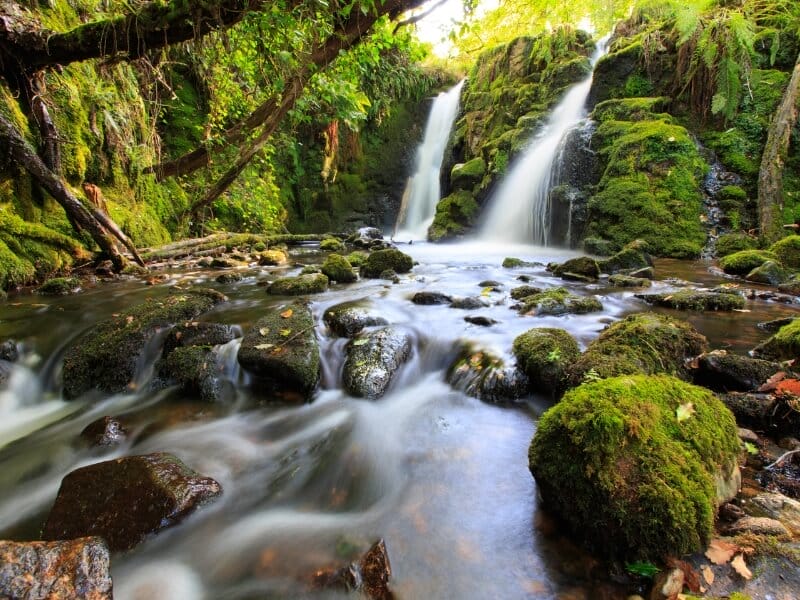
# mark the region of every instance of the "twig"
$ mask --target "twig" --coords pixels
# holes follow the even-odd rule
[[[780,463],[789,456],[800,452],[800,448],[799,448],[786,452],[782,455],[775,461],[769,465],[764,468],[765,471],[774,467]]]

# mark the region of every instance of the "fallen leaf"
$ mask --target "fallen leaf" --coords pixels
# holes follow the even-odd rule
[[[134,316],[130,315],[126,317],[126,324],[129,324],[133,322],[134,318]]]
[[[354,340],[352,344],[354,346],[360,346],[364,345],[368,342],[367,338],[361,338]]]
[[[797,396],[800,396],[800,381],[796,379],[791,378],[789,379],[784,379],[777,384],[776,388],[776,392],[785,394],[789,394]]]
[[[490,295],[493,290],[493,287],[489,286],[490,287],[484,287],[481,292],[481,296],[486,297]]]
[[[713,564],[722,565],[728,562],[738,550],[738,546],[718,538],[716,538],[711,540],[708,548],[705,553],[705,555]]]
[[[676,410],[677,421],[680,422],[684,421],[688,419],[695,413],[695,409],[693,403],[689,402],[690,403],[680,404]]]
[[[263,343],[265,344],[260,344],[255,346],[255,349],[260,350],[267,350],[275,346],[273,345],[275,344],[267,343]]]
[[[279,335],[280,335],[283,337],[288,337],[292,332],[292,330],[290,329],[282,329],[279,331]]]
[[[263,328],[259,329],[259,334],[262,336],[266,336],[268,335],[270,331],[269,328]]]
[[[688,562],[673,558],[668,558],[666,562],[667,565],[672,568],[676,568],[682,571],[684,575],[684,586],[694,593],[699,593],[701,587],[699,574]]]
[[[290,318],[293,314],[293,310],[290,308],[280,313],[280,317],[287,319]]]
[[[705,581],[709,586],[713,584],[715,579],[715,575],[712,569],[707,565],[702,565],[701,570],[702,574]]]
[[[748,580],[752,578],[752,572],[748,568],[745,562],[742,554],[738,554],[731,562],[731,565],[738,574],[744,578]]]
[[[748,313],[752,311],[749,309],[737,309],[736,308],[732,309],[733,312]]]
[[[787,374],[783,371],[779,371],[772,376],[762,385],[758,388],[757,392],[768,392],[774,390],[779,382],[786,378]]]

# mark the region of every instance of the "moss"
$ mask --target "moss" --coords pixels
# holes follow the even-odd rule
[[[480,183],[486,171],[486,163],[482,157],[477,157],[467,162],[456,164],[451,171],[450,178],[453,189],[458,190],[472,190],[476,185]]]
[[[563,263],[558,265],[553,268],[553,273],[558,276],[562,277],[567,274],[574,274],[583,276],[596,280],[600,274],[600,268],[597,261],[590,257],[582,256],[567,260]]]
[[[649,279],[645,278],[628,276],[629,275],[615,274],[610,276],[608,280],[609,284],[615,287],[629,288],[632,287],[651,287],[652,283]]]
[[[329,237],[324,239],[320,242],[320,248],[322,251],[339,252],[343,251],[345,249],[342,241],[337,238],[333,237]]]
[[[755,268],[746,275],[745,279],[750,282],[766,285],[777,286],[786,282],[790,277],[790,273],[781,264],[774,261],[767,261]]]
[[[614,253],[617,248],[611,241],[596,237],[588,237],[583,240],[583,250],[589,254],[600,256],[609,256]]]
[[[607,259],[598,261],[598,265],[601,272],[612,274],[619,271],[640,269],[652,266],[652,261],[647,253],[638,245],[632,242],[624,248]]]
[[[569,333],[561,329],[549,328],[533,328],[516,337],[513,343],[512,349],[520,369],[528,376],[533,390],[548,393],[554,393],[558,390],[563,388],[562,383],[566,372],[566,368],[581,355],[577,343]]]
[[[583,297],[574,295],[562,287],[556,287],[524,298],[520,310],[521,314],[538,315],[584,314],[603,310],[601,302],[593,297]]]
[[[695,290],[680,290],[678,291],[655,294],[637,294],[636,297],[644,300],[649,304],[671,308],[678,310],[699,311],[729,311],[745,308],[745,299],[737,293],[728,293],[706,292]]]
[[[280,278],[271,283],[267,289],[268,293],[274,295],[300,295],[321,293],[327,290],[329,281],[328,277],[320,272],[313,274],[306,274],[293,277]]]
[[[264,266],[278,266],[286,263],[288,259],[286,252],[278,249],[269,249],[260,253],[259,258],[259,265]]]
[[[726,256],[744,250],[751,250],[757,248],[759,242],[756,238],[745,233],[730,233],[721,235],[717,240],[716,245],[717,255],[721,257]]]
[[[512,269],[514,268],[540,266],[536,263],[525,261],[516,257],[506,257],[502,262],[502,267]]]
[[[800,319],[796,319],[782,327],[773,335],[765,341],[757,346],[753,351],[753,355],[759,358],[771,360],[792,360],[800,357]]]
[[[522,285],[524,286],[519,286],[511,290],[510,294],[511,298],[517,300],[521,300],[525,298],[539,294],[544,290],[540,288],[528,285]]]
[[[744,250],[722,257],[719,261],[720,268],[725,272],[729,274],[744,275],[768,261],[773,260],[777,260],[777,256],[772,252],[760,250]]]
[[[362,266],[369,256],[367,252],[357,250],[352,252],[345,257],[353,268],[358,268]]]
[[[459,190],[440,200],[437,205],[433,222],[428,231],[428,238],[432,241],[441,241],[457,237],[467,232],[479,210],[477,203],[471,192],[464,190]]]
[[[790,235],[774,243],[769,249],[778,259],[782,265],[788,268],[796,270],[800,269],[800,235]]]
[[[653,559],[682,555],[702,549],[712,536],[716,505],[716,482],[721,472],[727,474],[735,467],[739,449],[736,425],[732,414],[711,392],[668,376],[639,376],[619,377],[587,384],[567,393],[561,401],[542,415],[529,451],[529,465],[546,506],[562,518],[575,535],[606,556],[624,559]],[[678,410],[681,405],[690,407],[689,417],[679,420]]]
[[[46,280],[37,290],[37,294],[52,296],[70,294],[77,290],[81,284],[80,280],[74,277],[62,277]]]
[[[568,375],[568,385],[577,387],[587,378],[606,378],[619,375],[668,373],[686,377],[685,359],[696,356],[707,349],[707,340],[688,323],[655,313],[642,313],[629,316],[605,329],[598,338],[591,343],[579,360],[570,367]]]
[[[321,272],[331,280],[343,283],[348,283],[356,281],[357,277],[352,266],[345,257],[335,253],[328,256],[321,267]]]
[[[413,259],[408,255],[396,249],[391,248],[372,252],[360,268],[360,273],[362,277],[371,278],[379,278],[382,272],[388,270],[392,270],[398,273],[405,273],[410,271],[413,266]]]

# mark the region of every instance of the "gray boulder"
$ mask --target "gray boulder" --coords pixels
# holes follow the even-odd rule
[[[384,395],[398,369],[410,356],[412,345],[411,336],[405,331],[392,327],[386,327],[352,340],[347,347],[347,356],[343,370],[343,383],[346,390],[352,395],[374,400]]]

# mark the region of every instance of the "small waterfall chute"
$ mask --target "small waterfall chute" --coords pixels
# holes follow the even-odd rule
[[[531,141],[520,157],[513,165],[497,191],[491,199],[484,223],[479,232],[479,238],[488,241],[501,241],[505,243],[531,243],[547,247],[550,241],[550,222],[549,191],[555,185],[556,171],[553,167],[562,156],[566,134],[586,116],[586,103],[592,83],[592,73],[582,81],[571,87],[551,113],[545,125]],[[605,51],[607,38],[599,42],[590,62],[593,67]]]
[[[432,222],[437,204],[440,199],[440,171],[445,149],[453,123],[457,115],[461,91],[464,80],[446,92],[442,92],[434,99],[425,129],[423,140],[417,151],[415,172],[409,179],[403,195],[402,203],[395,228],[395,236],[407,237],[415,239],[426,239],[428,228]]]

